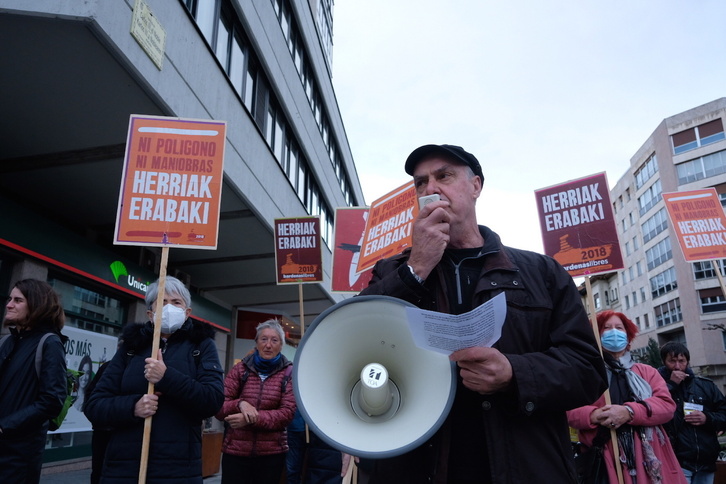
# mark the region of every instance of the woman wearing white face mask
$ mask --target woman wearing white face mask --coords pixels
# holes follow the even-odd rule
[[[151,358],[158,284],[153,282],[147,289],[146,304],[149,321],[143,324],[130,324],[123,329],[122,345],[97,383],[85,406],[85,414],[97,428],[112,427],[113,431],[108,445],[100,482],[137,482],[145,417],[153,416],[147,470],[147,483],[202,483],[201,446],[201,421],[216,414],[224,401],[222,369],[210,325],[191,320],[191,297],[187,288],[176,278],[167,276],[161,322],[161,340],[157,358]],[[146,394],[149,382],[154,383],[155,395]]]
[[[656,369],[648,365],[633,362],[630,353],[630,344],[638,332],[637,326],[623,314],[615,311],[603,311],[596,316],[609,380],[609,389],[612,403],[606,406],[604,396],[593,404],[578,408],[567,412],[570,426],[577,429],[580,442],[590,451],[592,447],[602,447],[604,466],[596,483],[618,483],[609,429],[616,429],[625,484],[687,484],[662,425],[672,419],[675,407],[665,382]]]

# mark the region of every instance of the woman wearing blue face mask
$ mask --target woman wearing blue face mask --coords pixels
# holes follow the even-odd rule
[[[161,340],[157,358],[151,358],[158,284],[153,282],[147,289],[146,304],[149,321],[143,324],[131,324],[124,327],[121,346],[98,381],[85,406],[85,414],[97,428],[113,428],[107,449],[100,483],[138,483],[144,423],[145,418],[153,416],[147,468],[147,483],[202,483],[201,444],[202,420],[215,415],[224,401],[222,368],[219,359],[212,328],[208,325],[191,319],[191,296],[184,284],[176,278],[166,277],[164,303],[161,318]],[[154,384],[155,394],[147,394],[149,381]]]
[[[611,428],[616,431],[623,474],[624,484],[687,484],[662,425],[672,419],[675,407],[665,382],[656,369],[651,366],[633,362],[630,353],[630,344],[638,332],[637,326],[623,314],[615,311],[604,311],[596,315],[603,352],[609,379],[610,405],[606,405],[604,396],[591,405],[584,406],[567,412],[570,426],[577,429],[580,442],[588,449],[594,446],[602,446],[604,469],[598,482],[618,483],[610,432]]]

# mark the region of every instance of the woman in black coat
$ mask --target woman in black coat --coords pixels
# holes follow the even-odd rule
[[[4,484],[23,484],[39,482],[49,420],[56,417],[62,408],[67,393],[65,353],[61,331],[64,324],[64,313],[58,297],[50,285],[43,281],[28,279],[15,283],[7,302],[3,326],[10,326],[10,335],[4,338],[0,347],[0,481]],[[36,352],[41,339],[46,333],[50,333],[43,343],[42,356],[39,376],[35,364]]]
[[[189,320],[191,299],[188,290],[178,279],[167,276],[161,332],[162,339],[157,359],[151,358],[154,326],[152,322],[129,325],[124,329],[121,346],[99,380],[85,407],[85,414],[96,427],[112,427],[102,472],[101,483],[137,483],[138,479],[145,418],[153,416],[146,474],[148,483],[202,483],[201,444],[202,419],[214,416],[223,403],[223,373],[210,325]],[[158,291],[157,282],[147,289],[146,302],[150,319],[154,321],[154,306]],[[146,394],[149,382],[154,384],[155,395]]]

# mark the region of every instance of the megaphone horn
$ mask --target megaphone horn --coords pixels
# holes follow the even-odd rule
[[[298,407],[303,417],[314,433],[333,447],[354,456],[377,459],[396,456],[420,446],[437,431],[447,416],[453,402],[456,386],[456,368],[446,355],[417,347],[408,327],[406,307],[415,307],[406,301],[386,296],[359,296],[336,304],[315,319],[301,341],[294,358],[293,385]]]

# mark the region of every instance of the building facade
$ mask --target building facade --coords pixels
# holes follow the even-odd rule
[[[166,272],[183,280],[193,294],[193,317],[213,325],[222,361],[229,367],[238,355],[239,340],[248,337],[257,322],[272,315],[283,320],[291,342],[299,337],[301,324],[309,324],[324,310],[348,296],[330,291],[334,209],[366,205],[331,82],[332,42],[332,0],[95,0],[79,2],[0,0],[0,58],[6,67],[0,79],[0,232],[0,290],[7,291],[17,279],[32,277],[49,281],[62,296],[73,346],[67,347],[69,368],[89,354],[95,367],[113,354],[122,325],[146,319],[143,298],[148,283],[159,277],[161,248],[113,245],[114,230],[129,119],[132,114],[226,121],[227,127],[218,245],[216,250],[170,249]],[[324,279],[323,283],[277,285],[273,229],[276,218],[320,216]],[[48,438],[46,459],[51,462],[90,454],[90,424],[80,415]]]
[[[723,133],[726,122],[726,98],[722,98],[663,120],[631,159],[629,168],[611,190],[611,199],[624,259],[625,270],[598,277],[592,285],[596,310],[613,309],[623,312],[638,326],[640,333],[632,346],[634,353],[643,355],[651,338],[660,346],[669,341],[685,343],[691,354],[691,364],[696,371],[715,380],[723,391],[726,379],[726,302],[711,261],[691,263],[685,261],[669,219],[662,194],[713,187],[719,195],[722,205],[726,205],[726,138]],[[724,260],[713,261],[724,274]]]

